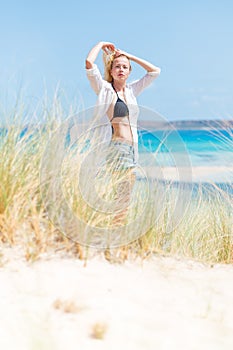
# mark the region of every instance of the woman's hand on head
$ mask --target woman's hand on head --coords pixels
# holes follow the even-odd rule
[[[102,45],[102,49],[106,54],[113,53],[116,51],[115,46],[113,43],[107,42],[103,42]]]
[[[114,44],[109,42],[102,42],[102,49],[107,55],[110,54],[114,54],[116,58],[117,57],[121,55],[124,55],[130,59],[130,54],[118,48],[116,48]]]
[[[117,57],[121,55],[124,55],[130,59],[130,54],[129,54],[126,52],[120,49],[115,49],[115,57]]]

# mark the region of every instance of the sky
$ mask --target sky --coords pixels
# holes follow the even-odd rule
[[[5,104],[13,104],[19,93],[23,94],[26,103],[33,105],[45,95],[52,98],[57,91],[68,104],[78,104],[82,110],[94,106],[96,97],[87,80],[85,70],[85,58],[92,47],[100,41],[108,41],[113,43],[119,48],[151,62],[161,68],[161,75],[138,98],[138,104],[151,109],[169,120],[233,118],[233,47],[232,43],[233,33],[233,2],[229,0],[197,0],[193,1],[173,0],[146,0],[137,2],[129,0],[101,1],[91,0],[87,1],[67,0],[42,0],[35,2],[27,0],[0,0],[0,96],[1,110]],[[128,81],[140,78],[145,73],[142,68],[133,63],[133,69]],[[101,53],[96,61],[103,72]]]

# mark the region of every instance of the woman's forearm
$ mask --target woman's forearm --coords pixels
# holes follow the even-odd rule
[[[138,64],[143,68],[149,72],[156,72],[160,73],[160,68],[145,60],[133,55],[119,49],[116,49],[116,56],[118,56],[122,54],[126,56],[132,61]]]
[[[130,60],[138,64],[143,68],[149,72],[156,72],[160,73],[160,68],[145,60],[132,55],[131,55],[129,56],[128,56]]]
[[[101,42],[100,42],[94,46],[90,51],[87,56],[86,61],[86,69],[90,69],[93,68],[93,65],[99,53],[102,48],[103,43]]]

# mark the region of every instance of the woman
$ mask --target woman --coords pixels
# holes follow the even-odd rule
[[[86,72],[92,88],[98,96],[96,105],[98,109],[97,115],[103,115],[107,116],[111,130],[111,139],[107,161],[108,166],[115,172],[123,172],[128,175],[122,181],[118,181],[117,190],[117,200],[120,208],[116,212],[114,223],[121,224],[126,214],[129,201],[129,197],[134,181],[134,170],[137,165],[138,157],[138,145],[137,122],[139,111],[136,98],[160,73],[160,69],[147,61],[116,48],[114,44],[109,42],[99,42],[90,51],[86,59]],[[130,83],[126,83],[132,69],[131,66],[131,61],[139,65],[146,70],[146,74],[140,79]],[[95,62],[98,55],[101,50],[103,50],[104,66],[105,74],[103,79]]]

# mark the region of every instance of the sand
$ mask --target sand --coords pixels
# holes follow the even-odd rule
[[[11,350],[57,350],[72,349],[93,350],[97,349],[116,350],[153,350],[157,349],[214,350],[233,349],[233,265],[208,265],[175,257],[168,257],[157,255],[147,260],[127,261],[123,263],[108,263],[101,254],[88,259],[86,267],[83,261],[71,257],[54,254],[42,255],[40,259],[32,263],[26,262],[20,252],[14,248],[3,248],[1,253],[0,282],[0,350]]]
[[[199,183],[232,183],[233,181],[233,168],[231,165],[227,166],[211,166],[205,165],[207,166],[196,166],[191,168],[187,167],[163,167],[165,168],[160,167],[156,168],[157,167],[145,167],[148,177],[157,178],[160,180],[177,181]]]

